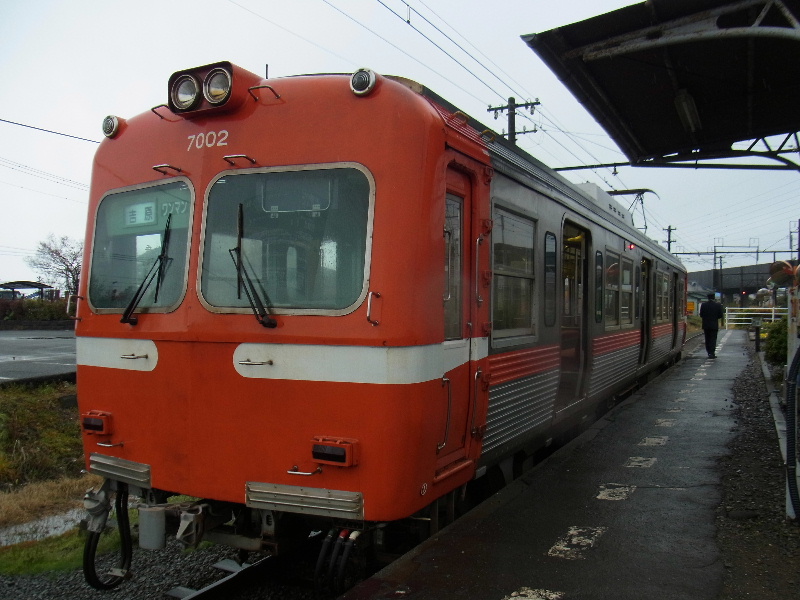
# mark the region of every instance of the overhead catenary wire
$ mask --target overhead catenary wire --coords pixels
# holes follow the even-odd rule
[[[416,32],[449,58],[498,97],[505,99],[504,95],[496,90],[486,82],[476,73],[461,62],[451,53],[447,51],[430,37],[410,22],[410,18],[405,18],[395,10],[388,6],[384,0],[375,0],[394,15],[408,24]],[[523,94],[498,76],[495,71],[489,68],[436,26],[419,11],[410,6],[405,0],[401,0],[408,10],[412,10],[437,31],[483,69],[489,73],[505,87],[517,96],[530,97],[530,94]],[[586,165],[586,162],[550,134],[545,132],[550,138],[578,161]],[[578,143],[573,140],[572,141],[596,162],[601,162]],[[595,170],[592,170],[608,187],[614,189],[611,184]],[[521,117],[533,122],[528,113],[520,113]],[[554,123],[552,124],[562,133],[567,133]],[[453,27],[449,26],[453,31],[458,32]],[[331,5],[327,0],[323,0],[327,4]],[[441,16],[435,15],[441,20]],[[461,38],[465,37],[458,34]]]
[[[395,16],[381,16],[383,29],[376,30],[372,20],[365,20],[364,15],[349,8],[350,4],[325,1],[327,5],[394,48],[399,52],[427,68],[442,80],[452,84],[470,97],[485,103],[479,96],[506,98],[508,89],[515,95],[522,98],[531,97],[524,90],[525,86],[521,85],[505,72],[475,45],[469,39],[494,51],[494,46],[486,44],[488,38],[484,36],[464,36],[456,29],[458,22],[442,18],[433,7],[446,16],[450,15],[446,8],[440,9],[439,4],[422,0],[383,0],[382,4],[386,5],[401,15],[407,9],[413,12],[414,25],[420,29],[483,80],[483,84],[473,84],[472,75],[465,77],[460,72],[461,67],[454,69],[443,68],[438,71],[431,69],[431,61],[429,56],[424,56],[425,62],[412,57],[412,53],[439,54],[440,50],[428,51],[427,46],[420,52],[421,44],[394,44],[388,40],[392,35],[380,35],[384,33],[392,34],[396,30],[410,31],[409,27],[402,26],[398,23],[386,30],[386,20],[396,21]],[[522,149],[535,148],[536,155],[544,155],[551,164],[559,164],[558,157],[564,153],[582,163],[586,162],[585,157],[598,153],[602,156],[609,149],[570,130],[560,122],[550,108],[545,101],[532,118],[527,114],[522,115],[524,119],[543,125],[539,127],[541,134],[520,139]],[[262,5],[242,0],[228,0],[232,5],[303,41],[356,67],[364,66],[361,59],[356,58],[359,64],[355,64],[352,60],[334,52],[325,41],[315,37],[298,35],[292,28],[292,23],[281,24],[247,7],[248,3],[257,9]],[[601,187],[627,187],[620,175],[601,169],[585,176],[592,181],[602,180]],[[652,227],[654,223],[661,225],[660,221],[664,220],[664,214],[654,202],[648,204],[648,221]],[[695,232],[682,225],[679,234],[679,241],[688,246],[699,246],[699,242],[693,243],[693,238],[681,239],[686,235]],[[730,223],[726,216],[718,215],[715,220],[715,228],[735,226],[735,223]],[[68,135],[53,130],[55,134],[95,143],[97,141]],[[386,8],[373,4],[375,13],[384,13]],[[52,131],[31,125],[30,129],[46,132]],[[698,233],[708,224],[697,223]],[[21,123],[17,124],[11,121],[9,126],[16,125],[29,127]],[[373,24],[373,29],[369,29],[363,23]],[[356,19],[347,15],[345,11],[353,13]],[[523,77],[525,84],[533,82]],[[317,6],[324,12],[328,12],[323,7]],[[338,21],[335,14],[329,14]],[[758,214],[760,220],[766,218]],[[487,68],[488,64],[496,68]],[[338,4],[342,9],[333,5]],[[506,60],[503,64],[510,64]],[[551,161],[551,155],[555,160]]]
[[[82,201],[67,197],[38,190],[4,181],[0,181],[0,184],[6,185],[31,192],[52,197],[55,198],[81,204],[87,204],[87,201]]]
[[[82,141],[98,144],[101,142],[85,138],[52,130],[42,128],[30,125],[12,121],[0,118],[0,122],[43,132],[57,135]]]
[[[349,20],[392,47],[407,57],[438,76],[477,101],[482,101],[479,97],[443,74],[438,72],[429,65],[415,57],[400,47],[385,38],[368,26],[353,17],[340,8],[334,5],[328,0],[321,0],[327,5]]]
[[[87,191],[89,190],[89,185],[81,182],[74,181],[62,176],[57,175],[4,158],[0,156],[0,166],[34,177],[76,189]]]

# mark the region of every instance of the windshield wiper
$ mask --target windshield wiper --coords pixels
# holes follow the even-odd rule
[[[253,312],[258,322],[263,326],[269,328],[275,328],[277,325],[277,321],[268,315],[266,305],[262,300],[254,283],[245,266],[242,255],[243,223],[243,205],[240,203],[238,207],[237,224],[237,243],[236,247],[229,250],[231,256],[237,271],[237,298],[241,298],[241,291],[243,287]]]
[[[157,280],[154,298],[154,302],[157,302],[159,294],[167,268],[168,264],[172,259],[168,258],[168,250],[171,231],[171,220],[172,214],[168,215],[162,239],[161,252],[145,276],[123,314],[120,322],[136,325],[139,319],[133,313],[141,301],[148,289],[154,279]]]

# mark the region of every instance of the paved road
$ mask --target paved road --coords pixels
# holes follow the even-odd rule
[[[9,381],[74,373],[76,369],[76,346],[74,330],[28,330],[26,331],[0,331],[0,383]]]
[[[341,597],[350,600],[374,600],[407,597],[416,600],[504,600],[524,598],[542,600],[640,600],[647,597],[662,600],[714,600],[722,585],[723,566],[715,540],[715,510],[721,499],[719,457],[726,455],[733,425],[731,391],[734,379],[747,364],[745,331],[726,331],[721,334],[717,360],[707,359],[701,349],[691,352],[681,363],[639,391],[545,463],[412,552]]]

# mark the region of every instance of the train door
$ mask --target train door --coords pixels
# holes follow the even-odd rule
[[[587,351],[587,334],[588,330],[585,285],[588,280],[587,251],[589,243],[589,232],[565,221],[562,231],[561,289],[562,293],[562,305],[560,331],[560,343],[561,367],[556,410],[563,409],[582,397]]]
[[[641,274],[639,286],[640,320],[641,334],[640,341],[639,364],[645,364],[648,356],[652,338],[653,287],[652,262],[651,260],[643,258],[641,262]]]
[[[445,287],[442,301],[444,309],[444,337],[443,352],[451,358],[446,358],[446,364],[459,365],[442,374],[439,402],[435,410],[446,417],[437,446],[437,475],[446,473],[449,467],[466,459],[469,440],[469,415],[472,402],[473,387],[471,330],[476,318],[477,308],[474,286],[470,285],[470,274],[475,272],[472,261],[477,260],[472,251],[471,237],[471,182],[467,176],[451,169],[448,173],[448,189],[445,201],[444,252],[444,269]]]

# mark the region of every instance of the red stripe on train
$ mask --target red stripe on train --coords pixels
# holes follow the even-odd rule
[[[559,345],[548,346],[493,355],[488,358],[489,368],[489,380],[492,386],[557,368],[560,364]]]
[[[593,342],[592,352],[594,356],[606,354],[630,347],[640,345],[641,341],[641,334],[640,330],[636,329],[595,338]]]

